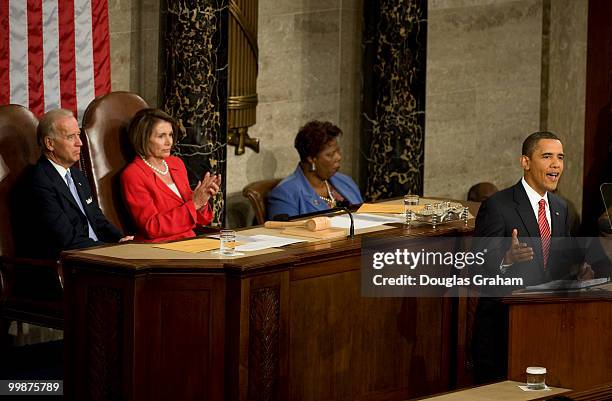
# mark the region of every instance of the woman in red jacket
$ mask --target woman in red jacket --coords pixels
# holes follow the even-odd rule
[[[192,192],[189,185],[186,169],[182,159],[169,155],[174,141],[174,133],[178,131],[178,125],[174,119],[160,109],[142,109],[134,116],[128,128],[130,141],[137,155],[121,174],[121,184],[124,200],[136,226],[135,241],[156,242],[187,238],[196,236],[193,230],[196,225],[207,225],[212,221],[213,212],[208,200],[215,195],[219,189],[221,177],[207,173]]]

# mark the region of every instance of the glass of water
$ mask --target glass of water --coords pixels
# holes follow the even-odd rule
[[[404,196],[404,205],[407,206],[411,206],[418,205],[419,203],[419,195],[413,194],[408,194]]]
[[[228,229],[224,229],[220,231],[220,249],[219,253],[224,256],[235,256],[236,238],[236,231]]]
[[[419,196],[414,194],[408,194],[404,196],[404,208],[406,220],[406,224],[410,225],[411,222],[413,218],[414,209],[413,211],[411,207],[419,204]]]

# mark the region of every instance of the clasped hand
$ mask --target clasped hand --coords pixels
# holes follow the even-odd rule
[[[199,181],[196,187],[193,192],[192,198],[197,211],[205,207],[208,202],[208,200],[216,195],[220,188],[221,182],[221,174],[215,175],[211,175],[208,171],[201,181]]]

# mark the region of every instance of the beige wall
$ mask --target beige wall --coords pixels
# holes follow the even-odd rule
[[[276,177],[284,177],[292,173],[298,163],[298,156],[293,146],[293,140],[300,126],[312,119],[329,120],[340,126],[344,133],[341,143],[343,155],[342,170],[348,174],[355,175],[358,170],[354,163],[357,139],[359,135],[360,79],[361,0],[300,0],[259,0],[259,23],[258,27],[259,61],[257,123],[249,130],[250,136],[259,138],[261,151],[257,154],[248,149],[244,155],[235,156],[232,148],[228,149],[227,189],[228,195],[228,223],[232,226],[241,226],[252,221],[252,214],[248,202],[241,195],[242,188],[250,182]]]
[[[521,142],[527,134],[541,128],[553,130],[563,138],[567,155],[566,169],[559,191],[580,209],[584,123],[584,107],[587,0],[429,0],[428,23],[424,189],[426,194],[464,199],[470,185],[482,181],[491,181],[501,188],[511,185],[521,176],[518,160]],[[332,120],[343,129],[343,171],[357,177],[360,94],[362,0],[259,0],[259,30],[260,66],[258,84],[259,102],[256,124],[249,133],[261,139],[261,153],[255,154],[249,148],[243,156],[234,156],[232,147],[228,151],[228,222],[232,227],[251,222],[252,214],[240,191],[248,182],[291,174],[297,162],[293,139],[298,128],[312,118]],[[113,90],[129,90],[140,94],[154,106],[157,96],[157,51],[159,31],[159,6],[157,0],[109,0]],[[546,17],[550,20],[549,34],[545,36],[546,30]]]
[[[565,171],[559,185],[559,192],[564,198],[568,199],[578,213],[582,210],[582,190],[584,159],[585,99],[586,87],[586,52],[588,7],[587,0],[555,0],[551,2],[549,61],[548,99],[545,105],[547,109],[547,129],[557,133],[563,141],[566,157],[564,165]]]
[[[539,129],[540,119],[540,83],[542,28],[542,3],[538,0],[508,1],[493,1],[479,0],[456,2],[458,1],[430,1],[428,30],[424,191],[428,195],[465,199],[470,186],[481,181],[493,181],[500,189],[517,182],[521,174],[518,162],[522,140],[528,134]]]
[[[518,163],[522,141],[529,133],[541,129],[547,129],[559,134],[564,143],[567,156],[564,176],[561,181],[560,192],[580,209],[582,198],[582,185],[585,91],[587,0],[555,0],[548,2],[537,0],[431,0],[429,4],[426,107],[425,194],[465,199],[470,186],[480,181],[491,181],[501,188],[514,184],[522,174]]]
[[[111,65],[111,83],[113,91],[129,91],[139,94],[152,106],[157,106],[158,84],[159,21],[159,0],[109,0],[109,18]]]

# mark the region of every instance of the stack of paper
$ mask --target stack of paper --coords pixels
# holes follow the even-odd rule
[[[389,223],[402,223],[405,221],[405,217],[386,216],[358,213],[360,214],[353,214],[354,223],[354,227],[356,230],[361,229],[379,226]],[[331,222],[331,226],[335,228],[350,228],[350,218],[347,214],[332,217]]]

